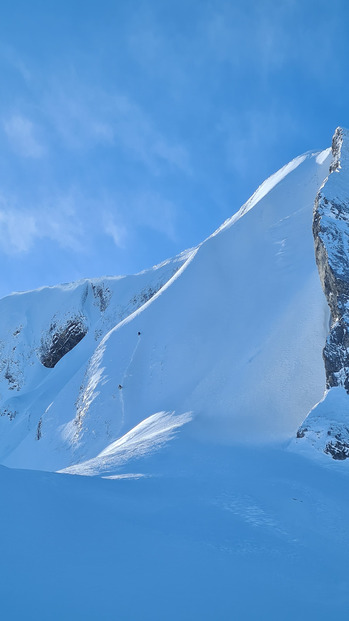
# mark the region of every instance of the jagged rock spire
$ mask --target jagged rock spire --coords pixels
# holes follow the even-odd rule
[[[333,137],[332,146],[333,157],[329,175],[320,189],[315,200],[313,227],[316,260],[323,289],[331,311],[331,322],[330,331],[323,352],[328,388],[335,386],[344,386],[349,393],[349,162],[348,151],[349,135],[347,131],[341,128],[337,128]]]

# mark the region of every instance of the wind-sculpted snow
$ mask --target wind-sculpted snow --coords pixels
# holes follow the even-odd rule
[[[111,476],[119,472],[121,451],[123,461],[138,451],[135,442],[122,442],[156,413],[169,411],[177,422],[190,411],[193,418],[184,426],[194,438],[226,443],[279,441],[292,436],[313,406],[323,395],[325,376],[321,354],[328,327],[328,309],[319,281],[314,255],[311,227],[314,198],[329,171],[331,156],[327,150],[320,153],[308,153],[297,158],[270,177],[232,218],[199,246],[153,269],[134,276],[86,281],[8,297],[0,302],[0,311],[4,318],[0,333],[3,366],[0,385],[0,461],[8,466],[52,470],[84,471],[104,472],[107,447],[118,448],[106,468]],[[155,435],[145,442],[141,433],[135,435],[142,456],[158,445]],[[164,433],[160,436],[167,442],[173,433]]]
[[[212,235],[216,235],[224,229],[235,223],[238,219],[244,215],[273,190],[278,183],[282,182],[283,179],[306,160],[308,153],[295,158],[263,182],[236,214],[226,220]],[[323,152],[324,156],[323,162],[319,161],[317,163],[323,163],[326,159],[328,155],[328,149]],[[311,152],[310,155],[314,155]]]
[[[139,459],[158,450],[174,437],[179,427],[191,421],[191,414],[187,413],[177,416],[173,413],[161,412],[147,418],[123,436],[109,445],[98,455],[94,458],[63,470],[61,472],[69,474],[92,475],[101,474],[105,475],[115,471],[115,468],[123,465],[130,460]]]
[[[79,398],[79,387],[83,379],[86,362],[92,359],[99,342],[108,331],[153,297],[176,272],[187,258],[186,253],[138,275],[127,277],[116,277],[84,281],[25,293],[14,294],[0,301],[0,311],[2,320],[0,328],[0,458],[4,460],[17,452],[15,462],[21,465],[24,461],[28,467],[46,467],[37,463],[40,446],[48,441],[47,450],[49,454],[53,437],[60,438],[57,444],[67,447],[69,423],[74,427],[73,439],[69,438],[68,445],[75,449],[79,432],[79,416],[76,410]],[[58,403],[58,413],[51,418],[51,414]],[[32,446],[29,451],[25,448],[28,444]]]

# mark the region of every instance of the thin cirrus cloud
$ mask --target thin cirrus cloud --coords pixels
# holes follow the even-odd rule
[[[152,174],[161,174],[163,167],[175,169],[187,175],[191,175],[190,157],[185,145],[172,140],[157,128],[156,124],[143,108],[128,96],[114,91],[107,92],[96,87],[92,89],[75,80],[69,79],[53,82],[49,91],[43,97],[42,107],[54,133],[58,135],[68,149],[90,149],[102,145],[115,149],[119,149],[127,155],[144,165]]]
[[[186,175],[192,174],[189,152],[186,145],[172,138],[159,128],[158,124],[144,108],[127,94],[112,89],[106,90],[96,85],[92,88],[85,84],[73,71],[73,75],[50,78],[49,87],[37,88],[37,81],[32,96],[35,103],[36,113],[40,111],[40,118],[31,119],[20,111],[7,116],[3,122],[3,127],[8,143],[15,154],[21,157],[38,159],[45,155],[49,147],[53,152],[61,142],[67,150],[77,150],[90,151],[99,146],[103,146],[117,151],[140,163],[152,174],[159,175],[167,169],[175,170]],[[45,126],[45,135],[41,130]]]
[[[17,155],[27,158],[32,158],[36,159],[41,157],[45,154],[46,149],[37,137],[37,131],[35,125],[27,118],[21,115],[14,115],[4,121],[3,126],[6,135],[12,149]]]
[[[0,248],[2,252],[8,255],[22,254],[32,248],[34,241],[39,236],[38,223],[37,219],[33,214],[22,212],[9,208],[0,207]]]
[[[145,229],[158,233],[171,242],[177,242],[176,224],[178,217],[178,210],[164,186],[170,176],[185,177],[192,177],[191,156],[186,138],[179,135],[174,123],[169,126],[167,116],[163,119],[142,97],[142,93],[133,94],[125,84],[101,84],[97,80],[90,84],[80,74],[73,61],[68,69],[59,67],[49,76],[37,70],[25,58],[25,66],[20,60],[20,55],[14,53],[6,56],[9,66],[21,76],[26,85],[21,98],[16,98],[16,107],[11,109],[11,100],[2,103],[2,151],[11,151],[18,158],[23,181],[21,185],[14,184],[11,175],[1,189],[7,201],[0,201],[0,252],[10,255],[28,253],[46,247],[41,242],[48,239],[53,241],[58,249],[70,248],[76,251],[81,247],[84,254],[97,246],[103,234],[111,238],[116,248],[123,250],[130,247]],[[52,198],[56,189],[63,196],[73,186],[78,190],[70,214],[60,200]],[[115,168],[115,176],[110,180],[109,170],[104,173],[100,150],[108,151]],[[135,182],[132,192],[125,189],[124,169],[130,177],[133,170]],[[148,192],[150,177],[156,177],[154,191]],[[90,169],[97,174],[90,175],[86,172]],[[14,166],[12,157],[8,166]],[[83,234],[85,243],[80,243]]]
[[[295,135],[301,131],[296,119],[286,111],[281,111],[270,106],[268,110],[255,108],[246,108],[240,118],[240,122],[230,114],[223,115],[217,127],[222,135],[222,142],[225,148],[226,161],[230,169],[236,174],[246,177],[250,174],[250,159],[251,149],[262,158],[265,153],[273,150],[280,140],[285,128],[292,128]]]
[[[166,236],[169,240],[173,241],[177,240],[176,222],[177,210],[173,203],[159,194],[154,192],[145,192],[135,198],[133,204],[133,211],[136,215],[137,221],[140,226],[146,227]]]
[[[103,232],[112,238],[116,246],[124,249],[127,238],[135,229],[145,228],[156,232],[164,236],[169,240],[173,242],[177,241],[177,232],[176,228],[177,216],[177,210],[174,204],[169,200],[156,192],[147,191],[139,193],[128,193],[127,196],[119,196],[116,201],[118,207],[117,212],[111,208],[105,209],[103,216]]]
[[[46,238],[58,243],[61,247],[77,250],[83,250],[82,238],[84,230],[82,223],[78,217],[71,196],[61,196],[43,206],[27,209],[19,208],[16,202],[0,198],[0,251],[7,255],[20,255],[30,252],[38,241]]]
[[[125,226],[120,222],[120,218],[115,214],[110,211],[105,211],[102,218],[103,228],[104,233],[112,238],[115,245],[119,248],[125,248],[125,241],[127,234],[127,230]]]
[[[191,172],[188,152],[184,145],[173,143],[158,131],[150,119],[142,109],[128,98],[124,96],[114,96],[113,101],[114,116],[112,123],[115,143],[120,145],[123,149],[128,151],[136,159],[140,161],[153,173],[160,174],[162,165],[176,169],[186,174],[190,174]]]

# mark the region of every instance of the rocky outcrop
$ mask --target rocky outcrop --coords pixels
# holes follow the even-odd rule
[[[5,417],[7,417],[10,421],[14,420],[17,414],[17,411],[14,410],[7,407],[0,409],[0,416]]]
[[[91,280],[91,286],[94,297],[97,305],[102,313],[106,310],[110,302],[111,298],[111,292],[109,288],[103,283],[93,283]]]
[[[326,393],[323,399],[313,409],[297,432],[296,444],[304,448],[309,445],[331,457],[335,460],[346,460],[349,456],[349,406],[348,395],[343,385],[329,389]]]
[[[349,393],[349,132],[341,128],[337,128],[332,141],[332,161],[327,178],[316,196],[313,223],[313,230],[316,260],[321,282],[331,313],[330,326],[323,353],[326,375],[326,388],[334,390],[334,394],[328,394],[322,403],[311,412],[297,433],[297,441],[306,438],[314,445],[336,460],[343,460],[349,457],[349,420],[349,402],[341,397],[341,415],[338,421],[338,404],[331,409],[329,405],[332,401],[339,387]]]
[[[339,439],[336,439],[327,443],[324,452],[327,454],[331,455],[333,459],[338,460],[346,460],[349,456],[349,448],[348,443],[344,441],[339,437]]]
[[[42,340],[42,344],[40,350],[40,360],[43,365],[48,368],[54,368],[57,363],[80,342],[87,333],[88,330],[85,319],[82,315],[68,319],[65,324],[61,325],[52,322],[48,332]]]
[[[323,289],[331,311],[331,325],[323,353],[326,372],[327,388],[335,386],[344,386],[349,394],[349,184],[343,183],[349,174],[345,167],[348,162],[347,154],[349,137],[343,128],[337,128],[332,142],[333,159],[330,169],[330,175],[316,197],[314,214],[313,227],[316,260]]]

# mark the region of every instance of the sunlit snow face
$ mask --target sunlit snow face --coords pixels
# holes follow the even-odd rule
[[[197,247],[136,276],[87,280],[7,297],[1,301],[2,323],[5,363],[1,371],[2,398],[0,423],[6,443],[1,459],[5,465],[113,475],[128,461],[143,459],[175,438],[227,444],[277,442],[290,438],[323,393],[325,377],[322,355],[328,324],[328,307],[321,287],[314,256],[312,226],[314,197],[328,172],[329,159],[310,152],[290,163],[264,183],[237,215]]]

